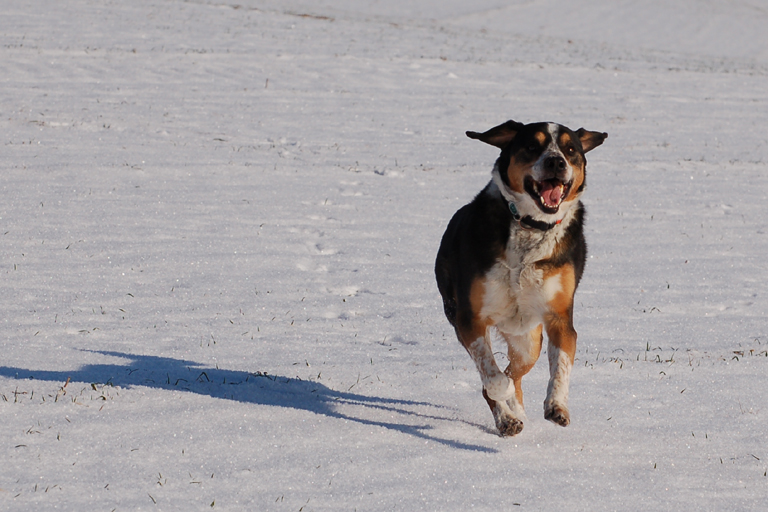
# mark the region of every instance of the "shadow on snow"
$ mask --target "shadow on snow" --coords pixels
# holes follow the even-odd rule
[[[58,382],[63,385],[68,379],[74,382],[98,383],[128,388],[134,386],[145,386],[158,389],[184,391],[217,398],[255,404],[291,408],[368,425],[381,427],[456,448],[484,452],[498,452],[491,448],[438,438],[426,433],[434,427],[428,425],[413,425],[406,422],[384,422],[365,418],[365,411],[372,409],[394,413],[410,418],[447,421],[460,421],[488,432],[483,426],[445,416],[416,412],[408,408],[421,407],[442,408],[429,403],[369,396],[334,390],[318,382],[272,375],[260,372],[253,373],[202,367],[199,363],[171,358],[137,355],[97,350],[98,354],[127,359],[126,364],[87,365],[76,371],[37,371],[29,369],[0,366],[0,376],[18,379],[28,379]],[[353,409],[357,414],[339,412],[340,408]]]

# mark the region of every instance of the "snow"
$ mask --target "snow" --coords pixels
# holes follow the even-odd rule
[[[6,510],[553,510],[763,510],[768,499],[766,428],[768,409],[768,335],[765,324],[768,237],[762,216],[767,193],[765,120],[768,116],[768,11],[760,1],[575,2],[274,0],[160,1],[6,0],[0,20],[0,104],[3,145],[0,214],[0,418],[0,504]],[[483,131],[510,118],[523,122],[551,121],[610,133],[606,143],[589,154],[587,192],[589,262],[576,297],[577,359],[571,378],[571,425],[564,429],[542,419],[548,371],[545,356],[523,382],[528,420],[520,436],[500,439],[480,392],[480,378],[443,315],[431,268],[440,237],[451,215],[488,182],[495,149],[464,137],[464,130]]]

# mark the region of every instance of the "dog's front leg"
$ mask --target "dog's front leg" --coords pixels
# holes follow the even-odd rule
[[[491,345],[490,326],[480,329],[476,329],[461,336],[463,344],[475,363],[483,385],[483,396],[491,409],[497,428],[502,436],[514,436],[523,430],[523,414],[522,406],[518,403],[514,381],[498,368]],[[463,341],[473,339],[468,342]]]
[[[573,366],[576,348],[577,334],[573,326],[573,299],[576,287],[576,281],[573,267],[569,265],[561,268],[558,273],[551,275],[550,278],[556,278],[559,285],[548,301],[549,312],[545,315],[545,326],[548,338],[548,357],[550,368],[550,377],[546,398],[544,404],[544,415],[546,419],[562,426],[567,426],[570,422],[568,407],[569,384],[571,371]]]
[[[500,370],[493,355],[489,333],[487,327],[482,334],[469,343],[465,343],[466,348],[475,363],[481,378],[484,390],[490,399],[496,401],[503,402],[515,396],[515,390],[513,382]]]
[[[577,334],[572,325],[572,319],[570,315],[564,317],[556,315],[548,319],[546,330],[548,337],[548,357],[550,369],[550,377],[547,392],[547,396],[544,403],[544,415],[546,419],[565,427],[570,423],[570,418],[568,408],[569,383],[575,355]]]

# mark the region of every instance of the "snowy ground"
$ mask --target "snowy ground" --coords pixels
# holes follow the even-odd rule
[[[297,0],[184,1],[6,0],[0,20],[0,122],[2,138],[0,221],[0,509],[9,510],[518,510],[764,510],[768,499],[768,329],[765,325],[768,236],[765,222],[768,98],[768,10],[763,3],[690,0],[675,2],[513,2]],[[548,120],[610,133],[606,143],[589,155],[588,267],[575,301],[579,347],[571,394],[572,425],[564,430],[543,420],[546,356],[524,381],[529,419],[520,437],[498,438],[475,370],[443,316],[432,273],[433,257],[448,218],[488,182],[495,149],[465,138],[464,130],[484,130],[510,118],[525,122]]]

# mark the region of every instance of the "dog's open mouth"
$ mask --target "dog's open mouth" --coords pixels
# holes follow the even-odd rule
[[[571,184],[563,182],[557,179],[550,179],[539,182],[535,181],[531,176],[527,176],[524,183],[524,187],[527,193],[534,199],[541,210],[548,214],[553,214],[557,212],[565,197],[567,197]]]

